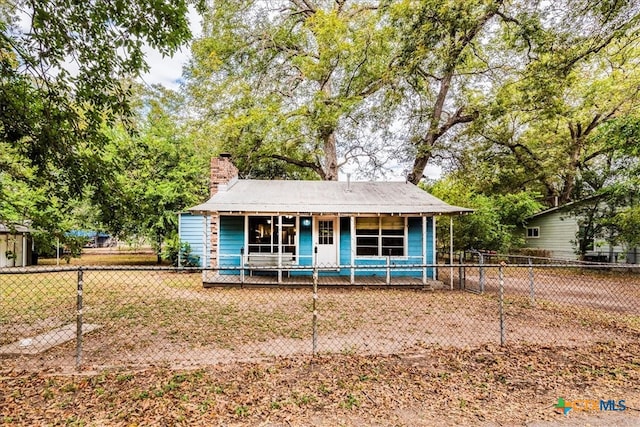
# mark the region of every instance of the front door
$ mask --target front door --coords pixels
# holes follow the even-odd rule
[[[338,222],[336,217],[317,217],[315,220],[315,241],[317,249],[317,264],[320,266],[338,266]]]

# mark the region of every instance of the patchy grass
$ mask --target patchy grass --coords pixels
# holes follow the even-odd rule
[[[35,335],[62,325],[75,318],[77,278],[77,272],[58,272],[54,273],[26,274],[0,274],[0,333],[0,344],[5,344],[22,335]]]
[[[200,273],[179,273],[168,270],[89,270],[83,271],[83,321],[102,326],[84,338],[84,360],[86,364],[118,366],[145,363],[186,364],[200,366],[222,361],[243,360],[275,355],[310,354],[312,350],[312,294],[310,289],[276,289],[203,288]],[[320,289],[317,302],[318,318],[318,352],[323,353],[340,353],[346,355],[395,353],[420,343],[465,347],[499,342],[498,303],[495,296],[452,291],[367,290]],[[541,300],[533,308],[525,296],[514,294],[505,299],[506,341],[548,344],[582,345],[610,338],[614,333],[623,340],[636,339],[640,332],[640,321],[637,315],[583,307],[578,311],[574,305]],[[35,335],[75,321],[77,272],[62,271],[57,273],[0,274],[0,345]],[[48,351],[47,366],[53,367],[66,355],[73,354],[73,342]],[[25,365],[44,363],[33,360]]]
[[[103,326],[84,337],[83,366],[97,370],[70,375],[59,374],[61,367],[73,367],[73,341],[31,358],[17,359],[3,358],[0,373],[0,421],[7,425],[151,425],[161,423],[171,425],[372,425],[475,425],[487,423],[522,425],[538,421],[563,422],[568,420],[552,408],[557,399],[624,399],[629,409],[621,414],[569,414],[576,425],[606,425],[616,423],[616,417],[626,417],[627,425],[640,425],[640,357],[640,317],[635,312],[618,312],[591,306],[577,306],[567,299],[550,300],[540,295],[533,307],[526,294],[508,293],[504,304],[507,346],[499,347],[498,303],[496,296],[446,291],[366,290],[320,289],[317,300],[319,357],[311,358],[312,296],[310,289],[203,289],[200,274],[165,271],[91,271],[84,271],[84,321]],[[73,321],[75,314],[77,271],[56,273],[0,274],[0,343],[5,343]],[[638,290],[625,280],[624,299],[637,298]],[[157,366],[139,370],[114,370],[105,366],[151,365]],[[176,369],[180,364],[198,369]]]
[[[145,265],[150,266],[157,265],[157,255],[152,251],[94,251],[90,249],[85,249],[80,258],[70,258],[69,263],[62,257],[59,261],[60,266],[64,266],[68,265],[75,266],[113,266],[118,265],[143,266]],[[38,260],[38,265],[55,266],[58,261],[54,258],[42,258]],[[163,265],[167,265],[165,262]]]

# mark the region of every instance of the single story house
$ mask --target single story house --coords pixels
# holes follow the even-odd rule
[[[351,282],[357,275],[381,275],[381,269],[356,267],[395,265],[430,265],[436,263],[435,238],[435,217],[439,215],[459,215],[472,210],[449,205],[412,184],[404,182],[359,182],[280,180],[252,180],[238,179],[238,172],[227,154],[211,161],[211,197],[207,202],[191,208],[179,218],[180,238],[191,245],[192,253],[200,257],[201,267],[221,269],[209,279],[205,273],[203,281],[214,281],[217,274],[238,275],[246,269],[271,266],[280,278],[283,269],[292,276],[312,274],[311,265],[320,267],[319,275],[334,275],[351,276]],[[435,279],[435,271],[426,268],[408,269],[394,273]]]
[[[15,224],[8,224],[0,223],[0,268],[9,267],[24,267],[32,264],[33,244],[31,236],[31,231],[27,226]]]
[[[572,208],[579,202],[574,202],[565,205],[551,208],[540,212],[528,218],[524,232],[525,242],[525,247],[546,250],[552,258],[572,260],[579,260],[579,255],[575,252],[577,235],[580,226],[579,218],[572,212]],[[640,263],[640,255],[637,248],[626,250],[621,246],[612,246],[603,239],[595,238],[590,244],[585,256],[586,261],[611,262],[628,263],[633,264]]]

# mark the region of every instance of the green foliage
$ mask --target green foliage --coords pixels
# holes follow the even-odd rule
[[[618,233],[618,241],[624,244],[627,249],[635,248],[640,246],[640,206],[634,206],[623,209],[614,216],[613,223],[617,229]]]
[[[260,177],[286,176],[337,179],[338,168],[344,162],[358,158],[369,158],[374,150],[359,141],[350,127],[367,123],[377,127],[379,123],[372,119],[371,106],[379,101],[374,98],[387,79],[390,49],[389,28],[376,11],[363,1],[341,2],[316,2],[310,8],[299,2],[290,2],[280,9],[273,9],[265,2],[248,0],[240,2],[227,0],[212,3],[204,17],[204,37],[192,45],[193,60],[187,71],[187,86],[194,101],[201,110],[201,124],[204,136],[215,146],[234,155],[243,176]]]
[[[74,210],[84,197],[93,197],[93,203],[101,203],[109,198],[115,166],[105,151],[108,140],[104,133],[105,126],[130,117],[131,80],[148,70],[143,51],[145,43],[165,54],[171,54],[190,38],[187,16],[187,5],[194,2],[188,0],[147,2],[135,0],[130,2],[71,2],[64,0],[31,1],[20,0],[0,4],[0,145],[0,220],[30,220],[33,227],[48,231],[44,246],[60,238],[67,245],[65,232],[72,226]]]
[[[631,249],[638,243],[634,229],[635,212],[640,192],[640,160],[638,146],[640,139],[640,120],[633,114],[611,119],[602,124],[590,137],[588,142],[600,150],[597,154],[583,162],[580,175],[576,179],[576,189],[574,193],[579,201],[569,211],[578,218],[580,227],[576,235],[575,245],[576,253],[583,256],[591,248],[594,239],[604,239],[611,246],[619,244]]]
[[[195,267],[199,266],[199,256],[193,254],[189,242],[180,242],[179,236],[176,234],[166,240],[163,249],[163,258],[171,262],[171,265],[175,266],[190,267]]]
[[[609,181],[619,179],[620,152],[626,151],[623,140],[613,135],[619,133],[628,142],[635,128],[626,117],[635,115],[640,101],[637,90],[640,76],[634,60],[640,47],[637,37],[639,15],[629,4],[604,12],[590,3],[554,2],[558,26],[548,26],[543,13],[513,15],[517,20],[504,22],[509,37],[507,41],[516,71],[503,80],[485,111],[469,130],[470,138],[461,138],[456,147],[466,152],[459,156],[461,169],[479,182],[486,182],[488,191],[507,192],[517,189],[542,192],[549,206],[579,200],[597,192]],[[601,21],[601,26],[595,29],[590,22]],[[581,13],[578,17],[573,7],[580,7]],[[522,35],[521,42],[515,41]]]
[[[454,250],[467,250],[471,249],[492,250],[503,252],[507,252],[520,246],[524,243],[523,237],[515,231],[523,225],[526,218],[540,210],[541,204],[535,200],[540,196],[534,193],[521,192],[512,194],[488,196],[477,192],[463,180],[457,180],[450,177],[446,177],[430,186],[425,186],[428,192],[450,204],[474,209],[474,213],[459,217],[454,220]],[[440,222],[437,234],[439,240],[438,246],[442,248],[449,246],[449,224],[447,219],[446,223]]]
[[[109,153],[117,167],[112,186],[102,205],[100,220],[110,230],[120,236],[145,236],[151,241],[160,258],[164,238],[177,232],[177,216],[179,212],[202,201],[208,194],[208,156],[199,153],[180,117],[182,109],[182,99],[179,94],[163,88],[152,88],[141,96],[141,111],[145,113],[139,119],[139,128],[136,135],[131,135],[121,128],[114,128],[110,133]]]
[[[389,2],[389,12],[400,47],[395,70],[403,92],[400,103],[401,119],[406,122],[409,132],[407,136],[413,165],[408,179],[416,184],[421,180],[425,168],[438,152],[447,152],[451,137],[464,132],[467,124],[477,119],[498,83],[495,79],[484,77],[489,69],[503,69],[503,45],[495,33],[500,27],[497,22],[506,8],[502,1],[472,0],[463,2],[452,0],[442,1],[434,0],[415,2],[405,0]],[[484,91],[477,90],[478,85],[483,85]]]

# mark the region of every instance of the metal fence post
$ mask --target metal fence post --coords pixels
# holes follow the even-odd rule
[[[530,302],[531,306],[535,306],[535,298],[534,277],[534,273],[533,269],[532,260],[531,258],[528,258],[529,270],[529,274],[530,296]]]
[[[479,252],[479,259],[480,269],[479,273],[480,289],[480,293],[482,294],[484,293],[485,285],[485,277],[484,260],[484,256],[483,254]]]
[[[76,369],[80,369],[81,362],[82,356],[82,338],[83,316],[83,272],[82,267],[78,267],[77,284],[77,299],[76,322]]]
[[[313,284],[312,321],[312,355],[315,357],[317,354],[317,341],[318,337],[317,328],[317,310],[318,288],[318,270],[317,263],[314,262],[313,271]],[[317,258],[317,245],[314,250]]]
[[[464,274],[463,268],[464,258],[464,251],[460,253],[459,258],[459,289],[465,289],[465,285],[463,276]]]
[[[504,280],[503,271],[504,261],[499,267],[499,311],[500,333],[500,344],[502,347],[505,343],[505,334],[504,311]]]

